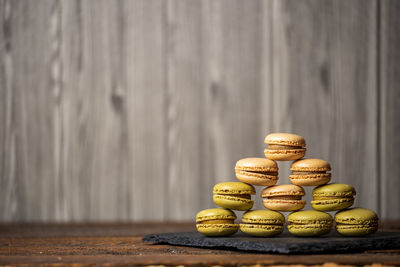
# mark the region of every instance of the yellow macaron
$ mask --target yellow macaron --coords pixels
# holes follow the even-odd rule
[[[362,236],[374,233],[378,230],[378,218],[377,214],[373,211],[368,209],[360,208],[352,208],[337,212],[335,216],[336,225],[336,229],[341,235],[348,236]]]
[[[295,134],[285,133],[273,133],[265,136],[265,143],[269,145],[264,151],[266,158],[273,160],[282,161],[289,161],[299,159],[305,156],[306,148],[306,143],[303,137]]]
[[[354,201],[354,195],[356,195],[356,192],[353,186],[347,184],[331,183],[333,184],[322,185],[315,188],[312,193],[313,199],[311,202],[313,209],[321,211],[332,211],[341,210],[349,207],[353,205]]]
[[[302,210],[304,211],[292,212],[288,217],[288,223],[289,221],[288,229],[291,234],[298,236],[317,236],[329,233],[332,227],[332,217],[330,214],[318,211],[310,210]]]
[[[296,185],[303,186],[316,186],[325,184],[329,182],[331,178],[331,173],[326,173],[332,169],[330,165],[327,161],[320,159],[313,159],[303,159],[297,160],[293,162],[290,169],[292,173],[289,177],[292,183]]]
[[[251,210],[244,213],[242,217],[242,223],[240,224],[240,228],[243,233],[253,236],[260,236],[264,237],[273,236],[280,234],[283,230],[283,226],[285,222],[285,217],[280,213],[275,211],[265,210]]]
[[[215,185],[213,189],[213,200],[215,204],[221,207],[229,209],[238,210],[248,210],[252,208],[254,203],[250,196],[256,194],[256,190],[252,185],[240,182],[223,182]]]
[[[203,234],[209,236],[225,236],[233,234],[237,232],[239,228],[239,225],[234,223],[236,217],[235,213],[227,209],[216,208],[214,209],[208,209],[200,211],[196,216],[196,226],[198,231]]]
[[[271,210],[280,211],[295,211],[304,208],[306,201],[300,199],[306,194],[303,188],[299,186],[291,184],[285,184],[281,185],[271,186],[266,188],[262,191],[261,196],[263,199],[263,205],[267,208]]]
[[[237,179],[243,182],[250,184],[261,186],[268,186],[275,185],[278,180],[278,166],[276,162],[272,160],[264,158],[245,158],[238,161],[237,162],[235,167],[235,171]]]

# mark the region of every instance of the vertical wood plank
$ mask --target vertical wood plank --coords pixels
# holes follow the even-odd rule
[[[65,83],[63,91],[65,144],[64,159],[65,164],[64,175],[71,220],[121,220],[162,219],[164,215],[166,169],[165,164],[164,83],[163,5],[161,1],[120,1],[116,2],[100,1],[95,4],[85,1],[63,2],[64,77]]]
[[[398,149],[400,146],[399,134],[400,128],[400,108],[400,66],[399,61],[400,57],[400,53],[399,49],[400,45],[400,2],[396,1],[386,0],[380,2],[380,94],[380,115],[381,122],[380,129],[381,151],[380,149],[381,163],[380,167],[381,171],[381,201],[382,217],[389,219],[400,219],[400,196],[399,192],[400,188],[400,170]]]
[[[204,55],[202,29],[202,1],[185,1],[179,0],[177,1],[168,1],[167,12],[167,27],[166,31],[167,47],[166,53],[167,61],[167,83],[168,93],[167,97],[168,109],[168,203],[166,207],[168,218],[173,220],[190,219],[194,218],[196,213],[201,209],[203,205],[211,204],[209,194],[203,191],[208,177],[203,176],[204,170],[202,148],[205,136],[203,111],[204,89],[202,75],[204,71],[203,63],[205,59]],[[209,198],[204,198],[205,194]]]
[[[205,160],[206,168],[212,170],[209,175],[215,179],[215,183],[226,181],[235,181],[234,168],[236,161],[245,157],[263,157],[263,136],[261,122],[261,93],[260,86],[261,60],[260,56],[262,35],[260,33],[261,27],[261,1],[207,1],[206,4],[204,24],[206,28],[204,44],[206,49],[205,56],[208,62],[205,66],[206,98],[204,105],[207,134],[206,144],[208,148],[208,155]]]
[[[34,3],[30,1],[1,1],[0,8],[2,29],[0,34],[2,42],[0,49],[1,105],[0,122],[2,126],[0,130],[0,148],[1,152],[0,161],[0,217],[2,221],[36,220],[53,220],[57,218],[57,211],[61,210],[59,198],[60,188],[58,181],[55,156],[57,144],[56,132],[57,125],[55,111],[58,105],[59,63],[59,36],[58,32],[59,12],[57,1],[45,1],[41,0]]]
[[[273,20],[273,56],[272,63],[273,69],[272,82],[274,90],[273,99],[274,122],[272,127],[277,131],[285,131],[294,132],[304,136],[307,142],[307,157],[323,158],[329,161],[333,168],[332,182],[340,182],[352,184],[357,190],[356,204],[377,210],[378,206],[377,145],[377,107],[376,73],[377,69],[376,14],[376,1],[274,1]]]

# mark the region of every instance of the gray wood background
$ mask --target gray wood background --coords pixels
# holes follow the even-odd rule
[[[263,156],[264,136],[272,131],[295,132],[305,137],[308,149],[307,156],[327,159],[333,167],[333,181],[353,184],[357,190],[357,205],[376,210],[382,218],[400,219],[400,138],[400,1],[390,0],[322,1],[318,0],[280,1],[168,0],[112,1],[0,0],[0,221],[192,220],[199,209],[212,207],[212,186],[218,182],[234,180],[234,164],[240,157]],[[280,163],[280,183],[288,183],[289,163]],[[257,208],[262,206],[257,196]]]

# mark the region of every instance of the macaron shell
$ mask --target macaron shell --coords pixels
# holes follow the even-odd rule
[[[299,224],[332,224],[332,216],[329,214],[324,212],[312,210],[304,210],[302,211],[294,212],[288,215],[288,221],[292,223]]]
[[[284,145],[295,146],[299,146],[304,147],[306,144],[304,138],[298,135],[289,133],[272,133],[268,135],[265,138],[264,142],[268,144]]]
[[[207,236],[226,236],[231,235],[237,232],[239,228],[239,224],[196,224],[197,231]]]
[[[264,172],[265,171],[276,172],[279,170],[278,166],[276,162],[272,160],[264,158],[246,158],[239,160],[236,164],[235,169],[239,170],[252,171],[260,171]]]
[[[267,158],[271,160],[282,161],[290,161],[299,159],[304,157],[306,152],[306,148],[301,148],[303,149],[290,149],[280,150],[266,149],[265,148],[264,153],[266,157]]]
[[[281,234],[283,231],[283,225],[267,225],[247,224],[243,223],[241,224],[240,225],[240,230],[247,235],[264,237],[275,236]]]
[[[237,218],[235,214],[235,213],[230,210],[221,208],[217,208],[213,209],[206,209],[201,211],[197,213],[196,218],[196,222],[199,222],[211,220],[234,220]]]
[[[252,185],[240,182],[223,182],[215,185],[213,189],[213,193],[230,194],[256,194],[256,190],[255,189]]]
[[[328,171],[332,170],[330,164],[326,161],[321,159],[317,159],[309,158],[308,159],[304,159],[298,160],[292,163],[290,170],[295,171]]]
[[[303,186],[316,186],[323,185],[327,183],[331,180],[331,174],[329,173],[315,173],[317,174],[297,175],[293,175],[293,174],[289,176],[291,182],[296,185]]]
[[[333,211],[345,209],[353,205],[354,201],[354,198],[333,198],[333,199],[313,200],[309,203],[311,203],[313,209],[320,211]]]
[[[312,194],[313,197],[318,197],[320,196],[325,197],[329,196],[340,197],[348,197],[352,196],[356,194],[354,187],[348,184],[344,184],[332,183],[333,184],[328,184],[316,187],[313,191]]]
[[[279,225],[283,225],[285,221],[285,217],[280,213],[275,211],[267,210],[252,210],[245,212],[242,216],[242,223],[259,224]]]
[[[213,196],[213,200],[215,204],[221,207],[234,210],[239,210],[243,211],[251,209],[253,207],[254,201],[249,199],[240,198],[235,196],[223,195],[218,195],[214,194]]]
[[[278,176],[269,175],[260,173],[250,172],[240,170],[236,170],[236,178],[242,182],[254,185],[261,186],[269,186],[274,185],[276,184],[278,180]]]
[[[377,224],[379,219],[378,218],[377,214],[373,211],[368,209],[356,207],[349,209],[340,211],[335,214],[335,218],[334,218],[337,223],[346,224]]]
[[[336,229],[339,234],[346,236],[364,236],[370,234],[372,234],[376,232],[378,228],[378,225],[346,225],[342,224],[340,225],[336,225]]]
[[[297,224],[299,225],[293,224],[288,225],[288,227],[290,233],[296,236],[301,236],[305,237],[314,236],[318,236],[326,234],[330,232],[331,230],[332,225],[330,224],[311,224],[305,225]]]
[[[261,194],[262,197],[281,196],[304,196],[305,192],[303,188],[299,186],[291,184],[280,184],[282,185],[271,186],[264,189]]]
[[[263,203],[264,207],[268,208],[268,209],[276,211],[295,211],[303,209],[306,203],[306,201],[300,200],[295,200],[269,199],[263,199]]]

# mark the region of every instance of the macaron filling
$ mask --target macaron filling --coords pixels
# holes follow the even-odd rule
[[[273,199],[282,200],[301,200],[302,196],[300,195],[276,195],[272,196],[268,196],[267,199],[268,199],[275,200]]]
[[[220,196],[235,197],[245,199],[247,199],[251,200],[251,195],[249,194],[215,194],[215,196]]]
[[[326,171],[293,171],[292,174],[295,175],[307,175],[322,174],[326,174]]]
[[[280,150],[295,149],[299,149],[303,148],[302,146],[298,146],[284,145],[268,144],[268,145],[267,149],[274,150]]]
[[[234,224],[234,220],[232,219],[233,220],[225,219],[218,219],[214,220],[206,220],[198,223],[201,224]]]

